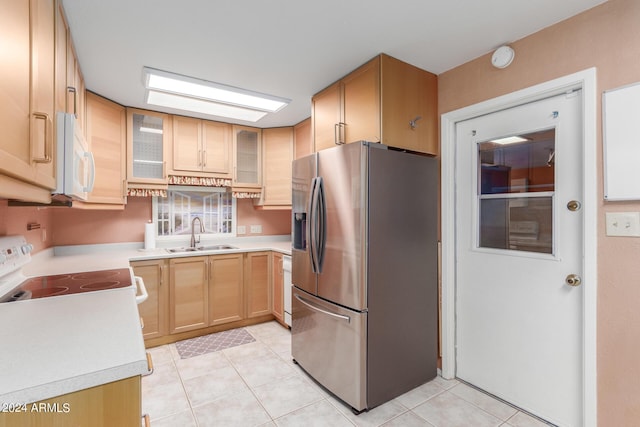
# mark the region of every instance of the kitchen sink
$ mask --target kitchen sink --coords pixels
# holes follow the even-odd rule
[[[237,247],[225,244],[217,244],[219,245],[214,245],[191,247],[184,247],[168,248],[167,251],[171,253],[180,253],[191,252],[206,251],[227,250],[234,249],[238,249]]]
[[[168,248],[167,251],[171,253],[193,252],[197,251],[197,248],[189,247],[179,247],[175,248]]]
[[[201,246],[200,246],[195,249],[203,251],[216,250],[221,250],[238,249],[237,247],[229,245],[223,244],[217,244],[219,245]]]

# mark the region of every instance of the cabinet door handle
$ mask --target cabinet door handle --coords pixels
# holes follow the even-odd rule
[[[134,276],[134,279],[137,287],[140,292],[140,295],[135,296],[136,302],[136,304],[140,304],[145,301],[146,301],[148,297],[148,293],[145,286],[143,278],[139,276]]]
[[[149,375],[151,375],[152,374],[154,370],[152,358],[150,353],[148,352],[146,352],[147,364],[148,370],[149,372],[144,376]]]
[[[52,124],[50,116],[46,113],[38,112],[34,112],[33,115],[34,119],[44,120],[45,127],[44,130],[44,157],[33,157],[33,162],[38,163],[52,163]]]
[[[73,113],[76,117],[77,119],[77,91],[75,87],[69,86],[68,85],[67,90],[69,93],[73,93]]]
[[[336,145],[341,145],[345,144],[345,141],[343,140],[344,128],[345,123],[343,122],[339,122],[334,125],[334,141]]]
[[[207,150],[203,150],[202,159],[202,164],[203,162],[202,166],[205,167],[206,167],[207,162],[206,151]]]

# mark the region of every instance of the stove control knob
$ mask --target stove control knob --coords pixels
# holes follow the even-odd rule
[[[24,255],[28,254],[32,252],[34,247],[33,246],[32,244],[25,244],[21,246],[21,250]]]

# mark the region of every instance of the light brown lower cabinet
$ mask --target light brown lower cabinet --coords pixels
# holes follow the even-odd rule
[[[209,325],[208,257],[203,255],[198,257],[175,258],[169,260],[170,289],[169,294],[169,334],[203,328]]]
[[[228,255],[209,256],[209,311],[210,325],[217,325],[242,320],[244,316],[243,267],[243,254],[228,254]]]
[[[229,254],[225,255],[178,258],[169,260],[170,269],[169,333],[177,333],[240,320],[244,319],[243,300],[243,254]]]
[[[141,261],[130,262],[134,272],[134,275],[142,278],[144,282],[149,296],[144,302],[138,305],[138,309],[143,323],[143,336],[145,340],[162,337],[168,334],[168,305],[169,295],[168,262],[164,259]]]
[[[271,314],[272,310],[271,285],[270,275],[271,253],[269,250],[262,252],[250,252],[245,254],[245,280],[247,291],[247,318]]]
[[[109,427],[115,426],[136,427],[141,426],[141,376],[135,376],[129,378],[82,390],[38,402],[26,404],[21,412],[0,412],[0,427],[34,427],[49,426],[53,427],[74,426]]]
[[[275,317],[282,322],[283,303],[282,286],[282,254],[266,251],[137,261],[130,262],[135,275],[143,278],[149,297],[138,306],[143,325],[143,334],[146,345],[150,347],[228,329],[271,320]],[[279,283],[275,290],[274,283]]]

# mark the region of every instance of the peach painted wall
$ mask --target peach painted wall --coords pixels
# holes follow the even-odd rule
[[[51,208],[53,219],[53,246],[108,243],[137,242],[144,242],[144,224],[151,219],[152,211],[151,198],[135,197],[129,197],[127,205],[123,211],[101,211],[60,208]],[[262,225],[262,235],[285,235],[291,233],[290,216],[290,210],[280,211],[264,211],[254,210],[252,200],[237,200],[237,216],[239,225],[246,225],[249,232],[249,226],[258,224]],[[17,217],[13,221],[20,221]]]
[[[124,210],[109,211],[62,208],[53,209],[53,246],[111,243],[144,242],[144,224],[151,219],[151,198],[128,197],[128,202]]]
[[[238,218],[237,225],[246,226],[247,235],[249,237],[250,225],[262,225],[262,235],[285,235],[291,233],[291,210],[262,210],[254,209],[253,205],[253,201],[246,199],[237,201],[237,216]]]
[[[441,114],[592,67],[597,67],[598,103],[598,116],[597,121],[599,153],[598,170],[598,311],[597,316],[598,426],[638,426],[640,422],[640,238],[609,237],[605,235],[605,211],[640,211],[640,202],[604,202],[603,197],[603,180],[600,94],[605,90],[640,81],[640,0],[611,0],[606,3],[520,40],[510,43],[516,53],[514,61],[507,69],[499,70],[491,66],[490,53],[439,75],[439,113]]]
[[[8,207],[8,200],[0,200],[0,236],[11,235],[24,235],[28,242],[34,245],[34,254],[51,246],[52,244],[52,214],[53,208],[45,207]],[[28,231],[26,226],[30,223],[36,223],[40,224],[40,229]]]

